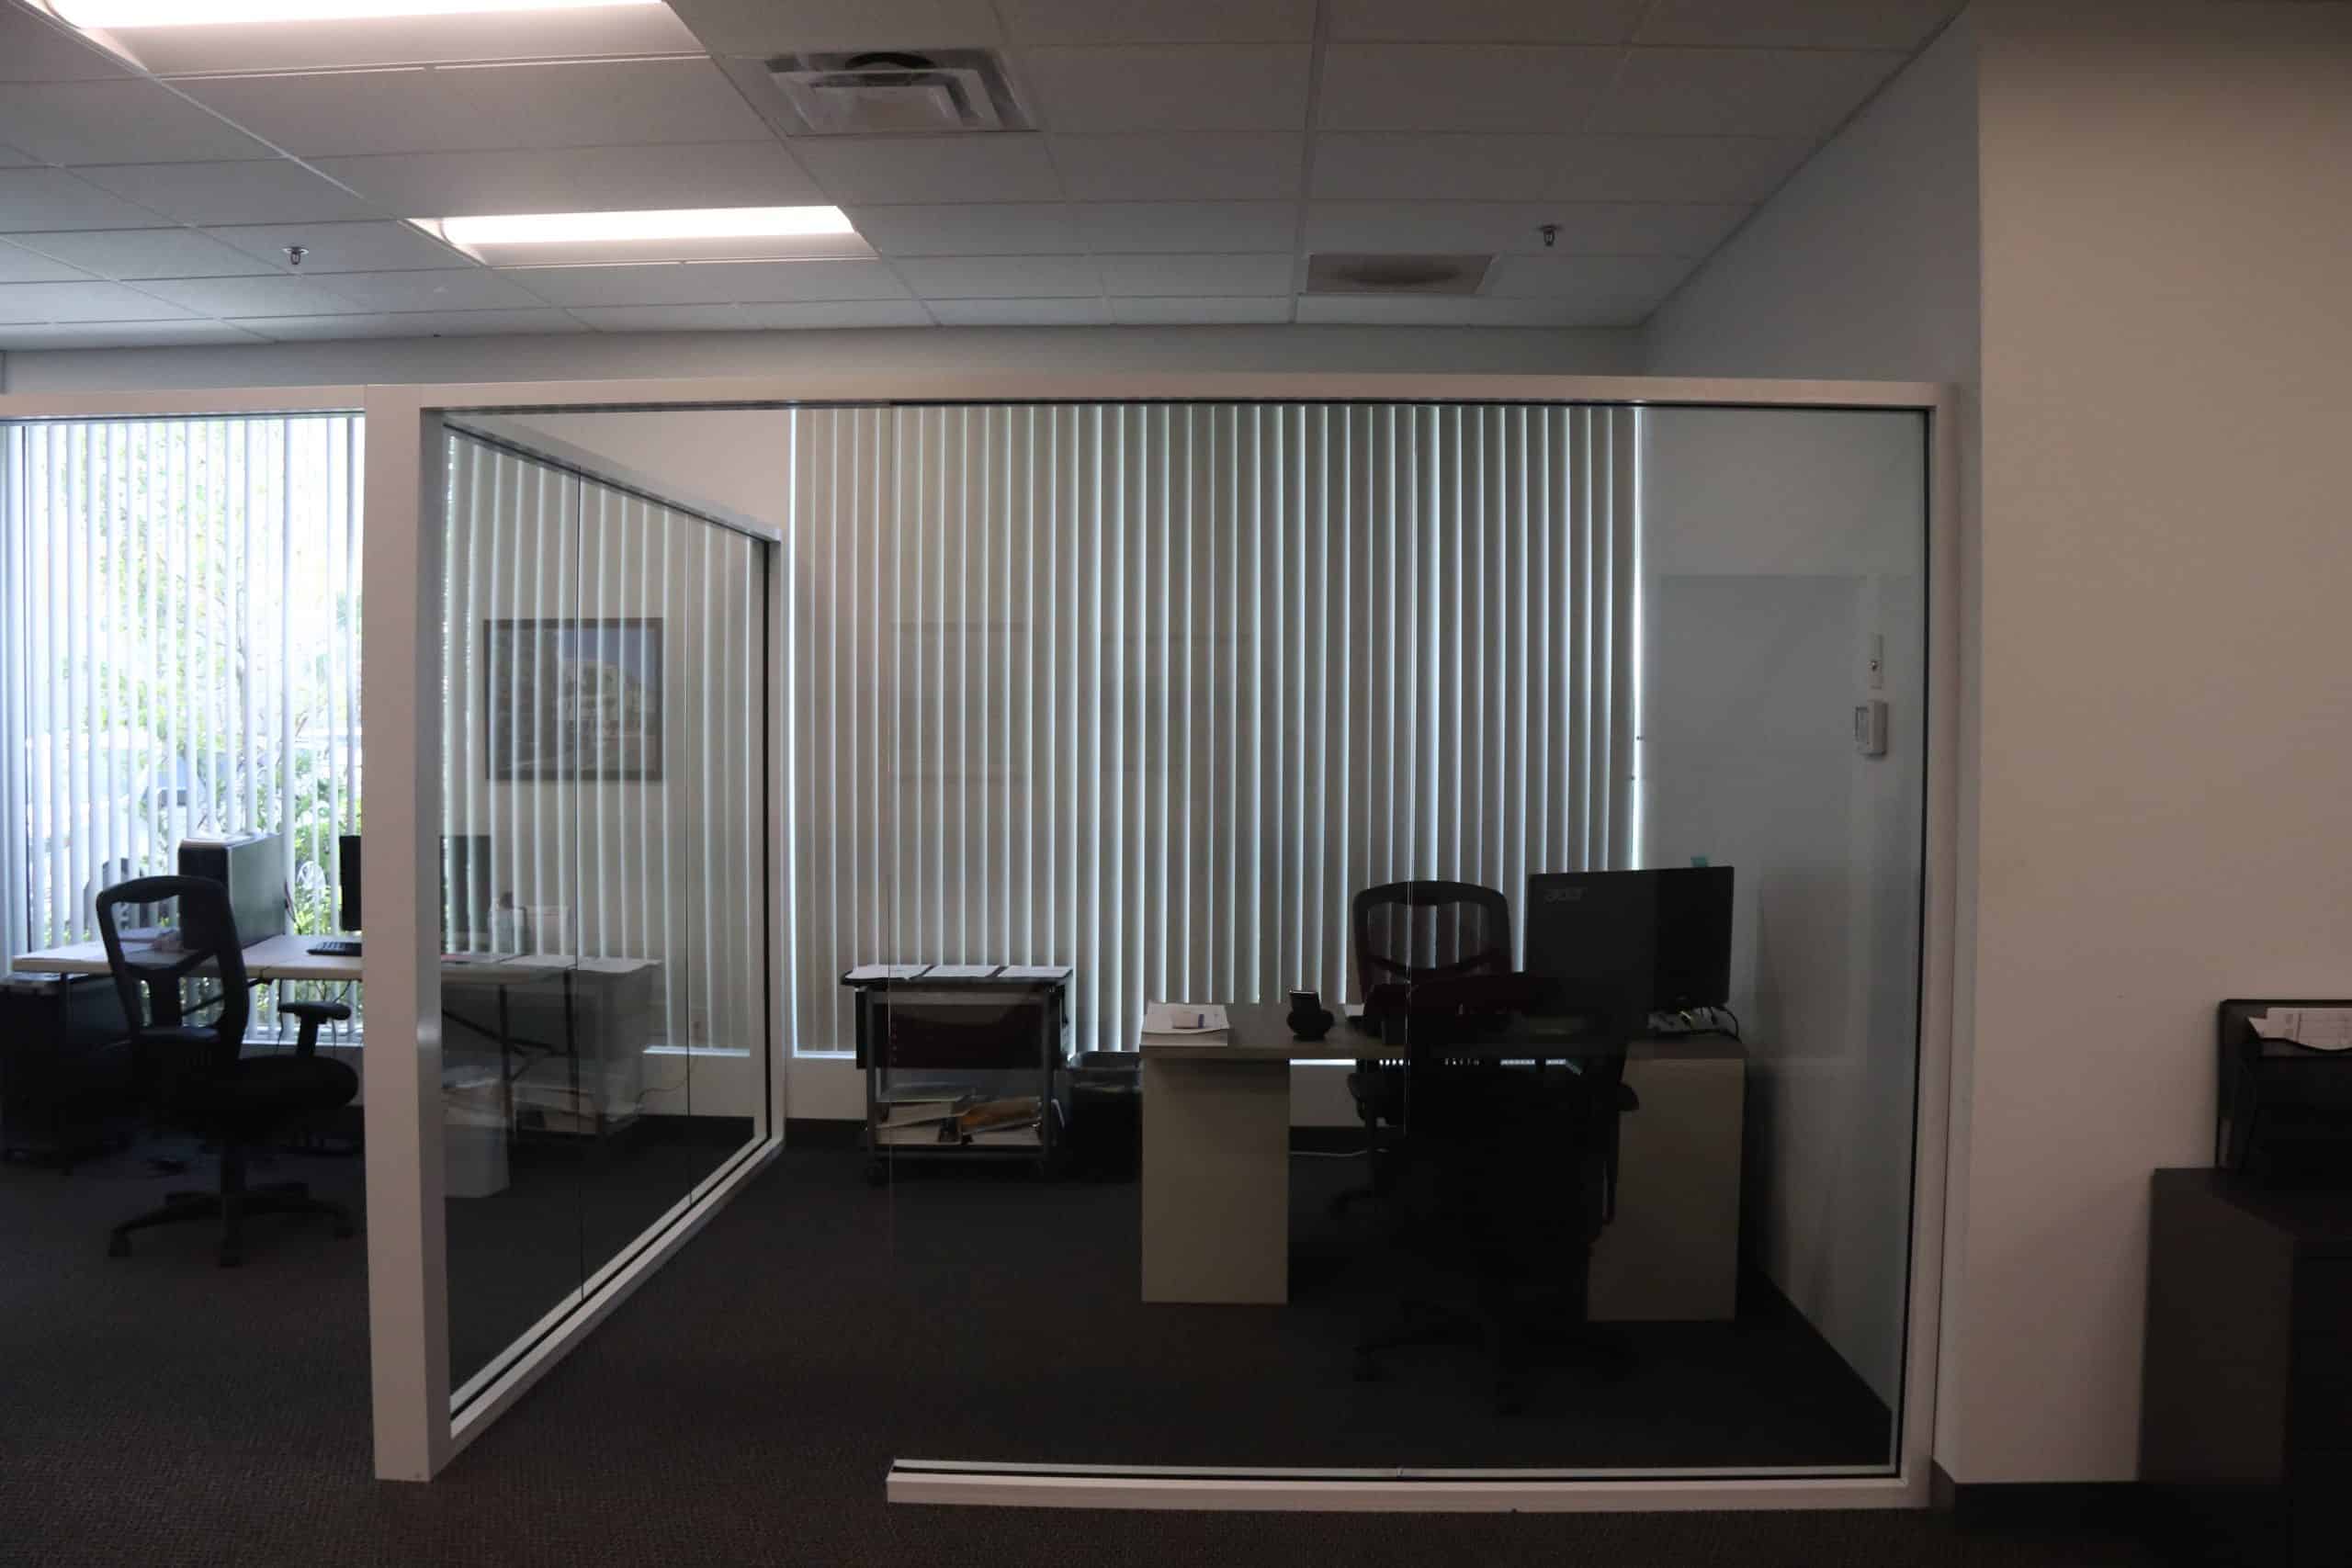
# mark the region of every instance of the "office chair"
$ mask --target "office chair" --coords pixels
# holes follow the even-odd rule
[[[1540,1060],[1505,1062],[1464,1045],[1482,1027],[1476,982],[1437,982],[1419,987],[1406,1014],[1406,1103],[1402,1133],[1380,1205],[1402,1300],[1400,1321],[1356,1346],[1356,1377],[1377,1378],[1384,1355],[1408,1347],[1464,1344],[1482,1348],[1497,1411],[1510,1414],[1521,1407],[1521,1381],[1535,1344],[1566,1341],[1588,1325],[1589,1249],[1613,1211],[1615,1129],[1620,1112],[1636,1105],[1623,1082],[1624,1043],[1598,1038],[1555,1047],[1563,1054]]]
[[[259,1213],[315,1213],[329,1216],[339,1237],[354,1235],[353,1216],[343,1206],[311,1196],[301,1181],[247,1186],[247,1152],[277,1132],[356,1099],[359,1080],[350,1066],[315,1055],[321,1024],[351,1016],[346,1004],[322,1001],[287,1001],[279,1010],[300,1021],[295,1054],[242,1055],[251,1003],[242,949],[225,886],[203,878],[153,875],[102,889],[96,900],[98,923],[140,1073],[168,1114],[197,1126],[221,1151],[218,1192],[172,1194],[164,1206],[113,1226],[108,1255],[129,1256],[130,1232],[220,1215],[223,1225],[219,1261],[225,1268],[242,1262],[243,1220]],[[193,1022],[191,1013],[217,1009],[209,1023]]]
[[[1351,903],[1351,930],[1359,984],[1365,999],[1365,1028],[1378,1028],[1381,1015],[1402,1007],[1420,984],[1472,976],[1508,974],[1511,964],[1508,897],[1496,889],[1458,882],[1417,879],[1359,890]],[[1379,1190],[1383,1179],[1379,1129],[1400,1123],[1405,1089],[1405,1062],[1397,1058],[1361,1057],[1346,1083],[1364,1131],[1371,1184],[1343,1190],[1330,1203],[1334,1213]]]

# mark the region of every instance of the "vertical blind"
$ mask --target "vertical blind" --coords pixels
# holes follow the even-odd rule
[[[125,877],[174,871],[181,838],[282,831],[292,929],[306,932],[335,930],[339,879],[336,836],[359,829],[360,421],[339,414],[208,419],[18,423],[5,429],[5,504],[0,513],[0,824],[6,878],[5,938],[9,952],[95,939],[94,894]]]
[[[1356,888],[1419,876],[1482,882],[1518,895],[1528,873],[1628,864],[1633,829],[1635,412],[1589,406],[1189,404],[803,409],[793,412],[789,503],[792,882],[785,937],[797,1050],[842,1050],[853,1033],[838,976],[870,961],[1073,964],[1081,1047],[1129,1049],[1147,999],[1269,999],[1295,984],[1350,994],[1349,902]]]
[[[767,647],[764,547],[693,512],[504,443],[455,431],[449,437],[445,573],[444,837],[479,846],[482,873],[469,870],[472,852],[445,846],[444,945],[661,963],[650,1043],[757,1050],[765,1041]],[[518,650],[543,649],[548,665],[527,663]]]

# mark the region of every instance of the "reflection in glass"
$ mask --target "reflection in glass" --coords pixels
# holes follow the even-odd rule
[[[508,1353],[577,1303],[654,1228],[765,1129],[765,562],[758,544],[712,519],[490,430],[450,434],[441,901],[445,1135],[452,1374],[460,1405]]]

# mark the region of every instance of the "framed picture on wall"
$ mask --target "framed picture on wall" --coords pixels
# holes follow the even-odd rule
[[[662,622],[660,618],[486,619],[483,626],[487,777],[494,781],[659,781],[663,777]]]

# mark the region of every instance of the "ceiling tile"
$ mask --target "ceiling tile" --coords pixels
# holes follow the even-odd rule
[[[268,270],[252,257],[189,229],[173,228],[122,231],[85,231],[24,235],[17,243],[100,276],[121,279],[249,276]]]
[[[1591,320],[1595,312],[1568,301],[1552,299],[1330,295],[1301,297],[1297,306],[1297,320],[1302,322],[1463,326],[1555,326],[1632,323],[1615,319],[1603,322]]]
[[[1578,130],[1606,92],[1625,51],[1608,48],[1383,45],[1337,45],[1327,49],[1318,113],[1321,130],[1370,130],[1559,132]]]
[[[250,319],[240,323],[247,330],[278,341],[306,341],[358,338],[392,338],[581,333],[588,329],[562,310],[548,308],[334,315]]]
[[[1305,136],[1292,131],[1246,131],[1242,132],[1136,133],[1051,136],[1050,149],[1070,198],[1080,201],[1222,199],[1290,199],[1298,195]]]
[[[271,150],[156,82],[130,79],[118,81],[30,84],[0,89],[0,140],[48,163],[64,165],[265,158]]]
[[[761,303],[805,300],[905,299],[908,291],[888,264],[876,261],[797,261],[777,262],[512,269],[506,274],[548,303],[567,306]]]
[[[1632,203],[1317,202],[1309,204],[1305,243],[1310,251],[1544,253],[1701,255],[1713,249],[1745,216],[1748,208],[1731,204]],[[1541,229],[1548,223],[1558,227],[1554,246],[1546,247]]]
[[[276,158],[254,162],[154,164],[93,168],[82,171],[82,177],[109,192],[186,223],[226,224],[359,220],[381,216],[365,201],[288,159]]]
[[[800,139],[793,149],[835,202],[844,205],[1057,200],[1063,195],[1043,138],[1030,134],[993,133],[967,138],[868,138]]]
[[[1544,197],[1566,161],[1566,137],[1525,134],[1328,133],[1317,136],[1308,193],[1321,198],[1387,199],[1533,200]]]
[[[1317,202],[1308,204],[1304,244],[1309,251],[1476,253],[1540,252],[1544,247],[1540,228],[1545,223],[1564,221],[1564,208],[1544,205],[1463,202]]]
[[[1549,185],[1541,194],[1555,199],[1577,201],[1673,201],[1753,204],[1762,201],[1808,156],[1815,143],[1804,139],[1697,136],[1584,136],[1565,140]]]
[[[1692,257],[1602,255],[1584,256],[1545,254],[1504,256],[1496,262],[1486,281],[1484,293],[1494,298],[1540,298],[1620,300],[1637,299],[1655,304],[1680,283],[1698,264]]]
[[[1021,44],[1193,43],[1309,40],[1314,33],[1315,0],[997,0],[997,9],[1012,41]]]
[[[1046,299],[982,299],[933,300],[930,309],[944,326],[1059,326],[1108,324],[1110,318],[1106,301],[1097,298],[1054,298]]]
[[[0,325],[0,351],[71,350],[99,348],[258,344],[264,340],[228,323],[198,320],[117,324],[48,325]]]
[[[1045,254],[1066,253],[1080,248],[1070,208],[1063,204],[964,204],[852,208],[847,214],[857,232],[884,255],[915,256]]]
[[[1100,293],[1100,281],[1089,258],[1074,255],[1036,255],[1023,257],[970,257],[915,259],[899,264],[907,283],[920,298],[929,300],[974,298],[995,299],[1087,296]]]
[[[1340,39],[1612,44],[1628,42],[1648,0],[1450,0],[1436,6],[1426,0],[1330,0],[1329,37]]]
[[[0,167],[18,167],[37,165],[38,161],[14,150],[0,145]]]
[[[990,0],[669,0],[670,6],[712,52],[764,57],[788,51],[957,47],[995,44],[1000,38]]]
[[[1965,0],[1656,0],[1634,41],[1647,45],[1662,45],[1917,50],[1962,8]]]
[[[738,307],[748,326],[756,329],[879,327],[929,326],[933,320],[922,305],[911,299],[898,300],[852,300],[792,303],[747,304]]]
[[[432,218],[551,211],[631,210],[751,205],[822,204],[828,197],[784,149],[771,141],[688,144],[386,155],[321,159],[317,166],[397,216]]]
[[[120,77],[130,74],[129,68],[106,51],[79,39],[70,28],[0,5],[0,82],[64,82]]]
[[[1865,100],[1905,59],[1899,53],[1789,51],[1637,49],[1629,52],[1625,67],[1588,127],[1593,131],[1690,135],[1738,135],[1813,138],[1824,137]]]
[[[15,244],[0,241],[0,284],[58,281],[90,281],[89,275],[48,255],[19,248]],[[53,240],[61,236],[41,236]]]
[[[158,214],[110,195],[64,171],[47,169],[0,170],[0,232],[22,232],[72,229],[119,229],[164,225],[166,220]]]
[[[696,305],[584,308],[572,313],[597,330],[610,332],[730,331],[826,328],[924,327],[933,321],[922,305],[910,299],[735,305]]]
[[[373,311],[461,311],[501,309],[527,309],[542,302],[523,282],[480,266],[468,266],[443,270],[413,270],[343,273],[321,279],[323,286]]]
[[[1019,51],[1018,68],[1044,128],[1057,132],[1298,130],[1306,124],[1311,51],[1305,45],[1184,46],[1161,47],[1042,48]]]
[[[1125,324],[1194,324],[1287,322],[1291,318],[1292,299],[1286,295],[1276,298],[1114,298],[1110,301],[1113,321]]]
[[[45,282],[0,285],[0,322],[17,323],[158,321],[186,317],[190,312],[119,282]]]
[[[770,140],[770,131],[710,60],[696,58],[182,79],[177,85],[290,153],[310,156]]]
[[[1114,255],[1096,258],[1106,291],[1114,295],[1144,296],[1288,297],[1292,289],[1294,257],[1287,253],[1249,255],[1201,254]]]
[[[1297,234],[1297,207],[1292,202],[1165,202],[1092,204],[1076,208],[1086,248],[1097,253],[1238,252],[1291,250]]]
[[[398,222],[379,221],[220,227],[206,231],[214,237],[277,270],[287,270],[286,248],[300,245],[306,251],[300,269],[303,275],[465,266],[470,263],[464,255],[411,225]]]
[[[247,277],[173,280],[144,283],[141,287],[191,311],[217,317],[232,318],[357,313],[366,308],[310,280],[288,276],[254,276]]]

